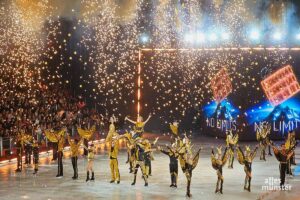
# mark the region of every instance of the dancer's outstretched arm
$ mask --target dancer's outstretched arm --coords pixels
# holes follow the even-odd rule
[[[125,119],[125,121],[128,121],[134,124],[136,123],[136,122],[130,119],[126,116]]]

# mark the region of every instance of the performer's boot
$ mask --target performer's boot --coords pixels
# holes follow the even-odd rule
[[[220,193],[223,194],[222,189],[223,191],[223,180],[221,180]]]
[[[247,190],[247,184],[248,180],[247,179],[247,175],[245,178],[244,186],[244,190]]]
[[[87,175],[86,182],[90,180],[89,175],[89,171],[87,171]]]
[[[271,156],[272,156],[271,150],[271,146],[269,144],[268,148],[269,152],[268,155]]]
[[[188,180],[187,183],[187,191],[186,195],[187,197],[191,197],[192,196],[190,192],[190,187],[191,181]]]
[[[129,162],[130,166],[129,170],[131,171],[128,173],[133,173],[133,168],[132,170],[133,167],[132,162]]]
[[[94,172],[92,172],[91,182],[92,181],[96,180],[95,179],[94,176]]]
[[[171,175],[171,183],[170,187],[173,187],[174,186],[173,182],[174,184],[174,176],[172,172]]]
[[[219,180],[218,178],[216,185],[215,193],[218,193],[219,191]]]
[[[233,169],[234,156],[232,155],[231,168]]]
[[[134,177],[134,179],[131,185],[135,185],[136,182],[136,178],[137,174],[135,172]]]
[[[248,180],[248,191],[251,192],[251,177],[249,177]]]
[[[145,185],[143,186],[147,187],[148,185],[147,176],[145,175],[143,175],[143,178],[145,182]]]

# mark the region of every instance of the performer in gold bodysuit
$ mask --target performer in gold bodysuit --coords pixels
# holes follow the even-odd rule
[[[150,114],[145,122],[144,120],[143,122],[143,118],[140,116],[138,116],[137,121],[130,120],[128,117],[125,117],[125,121],[128,121],[134,124],[134,131],[135,133],[134,138],[141,137],[142,137],[144,131],[144,127],[149,120],[150,120],[151,116]]]
[[[242,150],[238,145],[237,150],[237,156],[238,160],[241,165],[244,165],[244,170],[246,175],[244,185],[244,190],[248,190],[250,193],[251,189],[252,169],[252,162],[255,157],[258,147],[256,147],[251,153],[251,150],[249,146],[246,146],[245,149],[245,155]]]
[[[216,156],[212,147],[211,160],[213,168],[217,171],[217,175],[218,179],[217,181],[215,193],[221,192],[219,193],[223,194],[223,185],[224,179],[222,171],[224,165],[226,164],[227,160],[227,147],[226,147],[224,152],[222,156],[222,147],[218,147],[220,148],[217,148],[217,152]]]
[[[68,135],[67,137],[69,145],[70,145],[71,155],[72,166],[73,168],[74,174],[72,178],[73,180],[78,179],[78,168],[77,164],[79,152],[80,145],[81,145],[83,141],[83,137],[79,142],[76,138],[75,140],[73,139]]]
[[[229,159],[228,168],[233,168],[234,157],[234,153],[235,145],[237,144],[238,140],[238,134],[236,134],[233,136],[231,129],[230,132],[229,130],[226,138],[226,141],[228,152]]]
[[[96,150],[94,144],[92,143],[88,146],[90,147],[86,147],[84,144],[83,147],[88,151],[88,155],[87,157],[88,161],[86,169],[87,173],[86,183],[87,182],[90,180],[93,181],[95,180],[94,171],[94,167],[93,169],[95,154]],[[91,173],[91,180],[90,177],[90,171]]]
[[[122,137],[126,137],[125,136],[121,136],[116,132],[114,123],[116,122],[116,119],[113,115],[110,120],[111,123],[109,127],[109,132],[106,138],[106,142],[109,142],[109,148],[110,146],[109,153],[109,157],[110,161],[109,163],[111,171],[111,179],[110,183],[114,183],[116,180],[118,185],[120,182],[120,176],[118,162],[119,143],[119,141]]]

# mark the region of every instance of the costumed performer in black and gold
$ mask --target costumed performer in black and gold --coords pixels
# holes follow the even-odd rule
[[[34,170],[33,174],[37,174],[39,165],[39,146],[37,140],[34,139],[33,142],[32,146],[33,156]]]
[[[58,157],[58,172],[56,176],[57,177],[62,177],[63,175],[63,160],[62,162],[63,156],[63,152],[65,141],[65,137],[66,129],[64,128],[58,131],[50,130],[45,130],[45,134],[48,140],[54,143],[57,143],[58,149],[57,153]]]
[[[242,150],[238,145],[237,147],[237,158],[240,164],[243,165],[244,165],[244,170],[246,175],[245,178],[244,186],[244,190],[248,190],[250,193],[251,189],[252,169],[252,163],[256,155],[256,154],[258,147],[257,145],[253,151],[252,153],[251,150],[249,146],[246,146],[245,148],[245,152],[244,154]]]
[[[187,197],[191,197],[192,196],[190,190],[191,183],[192,177],[192,172],[196,167],[198,163],[199,159],[199,155],[201,150],[201,148],[194,154],[192,150],[192,147],[190,139],[185,135],[184,139],[181,139],[179,136],[176,141],[177,145],[177,152],[179,156],[179,159],[182,170],[186,177],[187,181],[187,188],[186,195]]]
[[[229,160],[228,164],[228,168],[233,169],[234,155],[234,153],[235,147],[238,141],[238,134],[233,135],[232,130],[228,130],[226,138],[226,143],[228,151]]]
[[[265,122],[257,129],[256,134],[257,142],[258,140],[261,151],[260,156],[260,160],[262,160],[266,161],[266,157],[265,159],[266,153],[266,149],[269,144],[270,144],[269,137],[271,129],[271,126],[266,122]]]
[[[150,120],[151,116],[150,114],[145,122],[144,120],[143,122],[143,117],[139,115],[137,118],[137,121],[134,121],[130,119],[127,117],[125,117],[125,121],[128,121],[132,123],[133,125],[134,123],[134,133],[135,131],[134,139],[138,137],[142,137],[142,136],[144,132],[144,127],[149,120]]]
[[[69,145],[70,145],[71,157],[71,159],[73,170],[74,173],[72,178],[73,180],[78,179],[78,166],[77,164],[79,152],[80,147],[81,143],[82,145],[83,139],[82,137],[80,141],[77,140],[79,139],[70,139],[72,138],[68,135],[67,137]]]
[[[211,160],[213,168],[217,171],[217,178],[218,176],[216,187],[215,193],[221,192],[219,193],[223,194],[223,185],[224,181],[223,172],[223,166],[226,164],[227,160],[227,146],[225,149],[223,155],[222,154],[222,147],[218,147],[220,148],[217,148],[217,154],[215,154],[213,149],[212,147]]]

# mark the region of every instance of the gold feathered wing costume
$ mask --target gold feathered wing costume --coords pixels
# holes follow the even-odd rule
[[[78,127],[77,126],[77,130],[81,138],[83,138],[89,140],[95,132],[96,131],[96,127],[94,124],[90,129],[86,130],[82,129]]]
[[[244,165],[245,161],[245,157],[244,154],[240,148],[237,148],[237,156],[238,162],[242,165]]]
[[[67,130],[63,129],[59,131],[55,131],[45,130],[45,135],[49,141],[54,143],[58,142],[58,138],[59,136],[63,136],[65,135],[65,131]]]
[[[211,155],[211,157],[212,167],[216,170],[218,170],[218,166],[220,163],[223,167],[226,163],[227,161],[227,149],[226,147],[222,157],[221,162],[216,158],[214,154]]]
[[[172,132],[175,136],[178,136],[178,126],[176,126],[172,124],[170,124],[170,128]]]

